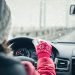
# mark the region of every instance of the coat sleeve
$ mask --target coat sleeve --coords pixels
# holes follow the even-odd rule
[[[43,57],[44,58],[40,58],[38,61],[37,66],[37,71],[38,71],[40,75],[56,75],[54,62],[53,62],[51,58]]]
[[[33,63],[31,63],[27,61],[22,61],[22,63],[24,66],[27,72],[27,75],[56,75],[54,63],[53,63],[52,59],[46,57],[38,59],[37,66],[37,71],[35,68],[32,64]]]

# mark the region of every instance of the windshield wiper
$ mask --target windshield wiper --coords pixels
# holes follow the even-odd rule
[[[53,42],[55,41],[51,42],[52,43],[58,44],[56,43],[65,44],[75,44],[75,42],[55,42],[57,41]]]

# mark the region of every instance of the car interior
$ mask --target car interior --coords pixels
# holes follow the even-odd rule
[[[12,18],[12,25],[13,25],[11,30],[9,36],[12,36],[12,40],[11,37],[8,41],[9,46],[12,48],[14,58],[8,57],[2,53],[0,53],[0,75],[23,75],[27,74],[25,70],[23,65],[19,62],[22,61],[27,61],[31,62],[34,66],[36,69],[37,65],[37,56],[35,50],[35,48],[33,42],[34,38],[40,38],[44,39],[49,42],[52,46],[52,52],[50,57],[53,61],[55,65],[56,75],[75,75],[75,40],[75,1],[73,0],[38,0],[31,0],[33,1],[25,0],[0,0],[0,43],[2,43],[3,38],[2,36],[9,33],[11,23],[11,16]],[[21,35],[20,36],[16,37],[17,35]],[[68,36],[64,37],[62,37],[66,35]],[[9,27],[6,26],[10,25],[9,26]],[[5,31],[5,33],[2,32]]]
[[[75,44],[73,44],[61,42],[55,43],[57,42],[50,42],[50,43],[52,46],[52,52],[50,57],[51,57],[54,62],[56,69],[56,71],[57,75],[73,75],[74,73],[75,67],[74,62],[75,64],[75,56],[74,58],[75,54],[74,53],[75,49],[74,51],[75,46],[74,48]],[[33,40],[33,38],[23,37],[19,37],[17,38],[16,38],[9,40],[9,44],[11,44],[11,47],[13,51],[13,56],[14,54],[15,58],[20,59],[22,61],[30,61],[35,67],[36,69],[37,65],[37,56],[36,55],[34,46],[32,42]]]

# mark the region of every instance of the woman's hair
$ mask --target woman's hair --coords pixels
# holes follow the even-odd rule
[[[7,54],[11,52],[11,49],[8,45],[7,41],[5,39],[1,45],[0,43],[0,52],[3,53]]]
[[[8,53],[7,48],[5,48],[1,45],[3,44],[0,44],[0,52],[4,53]]]

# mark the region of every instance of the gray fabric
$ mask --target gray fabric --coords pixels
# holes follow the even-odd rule
[[[0,53],[0,75],[27,75],[25,69],[21,63],[16,59],[13,58],[15,57],[9,58],[11,57],[6,57],[6,55],[2,53]]]

